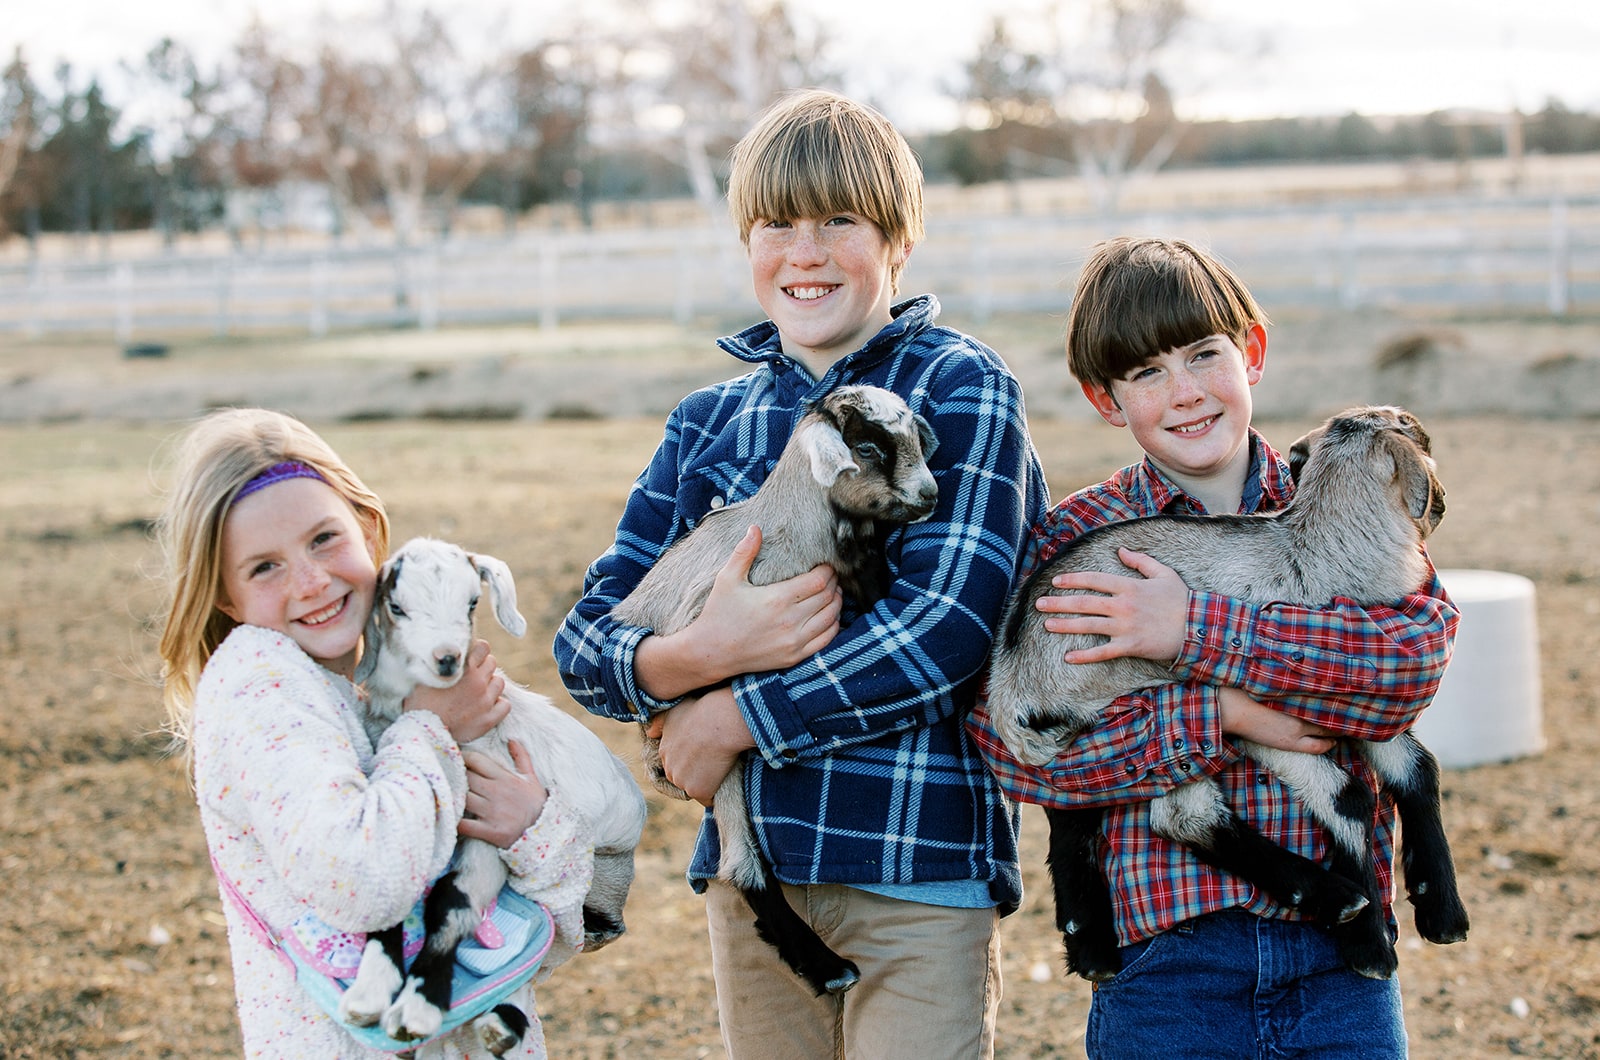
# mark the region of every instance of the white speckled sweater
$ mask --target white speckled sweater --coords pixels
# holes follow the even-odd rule
[[[256,627],[235,628],[207,663],[197,691],[192,732],[196,795],[211,856],[259,917],[278,933],[308,910],[342,931],[369,931],[399,922],[450,860],[468,785],[458,746],[435,714],[408,711],[388,729],[375,750],[361,725],[356,687],[313,661],[286,636]],[[247,1057],[318,1059],[387,1056],[357,1043],[303,993],[284,959],[254,931],[233,902],[224,900],[238,1008]],[[551,910],[557,935],[539,978],[573,955],[582,938],[582,901],[593,872],[592,830],[558,791],[552,791],[538,821],[511,849],[503,851],[513,888]],[[516,1057],[542,1058],[546,1055],[531,984],[509,997],[527,1013],[533,1025]],[[466,1026],[447,1039],[418,1051],[419,1060],[468,1056],[475,1040]]]

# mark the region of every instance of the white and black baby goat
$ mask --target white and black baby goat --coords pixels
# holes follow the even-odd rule
[[[366,721],[374,740],[400,715],[403,700],[418,684],[448,688],[460,678],[473,638],[473,617],[483,584],[488,586],[496,618],[508,632],[521,637],[527,625],[517,609],[512,573],[504,562],[434,539],[416,538],[399,548],[382,567],[356,678],[367,690]],[[541,783],[563,792],[592,828],[595,848],[593,880],[584,900],[584,951],[596,950],[624,932],[624,904],[634,876],[634,853],[647,815],[643,795],[623,762],[580,722],[541,695],[507,680],[505,689],[512,711],[492,732],[464,746],[512,765],[507,742],[515,739],[527,750]],[[401,971],[399,926],[370,936],[356,979],[344,996],[340,1016],[359,1026],[381,1022],[385,1033],[398,1040],[422,1039],[437,1033],[451,1000],[452,966],[457,945],[471,935],[508,876],[498,849],[483,840],[461,839],[452,870],[435,883],[424,905],[425,944],[408,973]],[[495,1056],[515,1045],[527,1029],[526,1017],[513,1006],[501,1005],[475,1020],[475,1028]]]
[[[708,513],[689,535],[673,545],[611,614],[617,621],[666,635],[684,628],[700,613],[717,575],[752,524],[762,528],[762,546],[748,576],[753,584],[764,585],[797,576],[820,564],[832,565],[844,594],[864,609],[880,599],[889,587],[883,539],[893,525],[918,522],[933,512],[939,491],[926,461],[936,446],[932,428],[895,393],[871,386],[845,386],[824,395],[801,418],[775,466],[753,497]],[[742,758],[717,790],[712,804],[720,843],[719,877],[737,888],[756,916],[756,931],[817,994],[845,992],[859,980],[859,967],[834,953],[789,906],[753,832],[744,789],[745,764]],[[656,787],[679,798],[687,797],[662,774],[657,743],[647,737],[644,757]]]
[[[1131,656],[1089,664],[1064,663],[1063,652],[1103,642],[1103,636],[1050,634],[1035,603],[1063,572],[1096,571],[1135,576],[1118,558],[1119,547],[1146,553],[1177,571],[1189,587],[1258,603],[1323,605],[1340,596],[1367,605],[1393,603],[1422,587],[1427,570],[1420,543],[1444,516],[1444,494],[1435,476],[1429,437],[1414,415],[1391,406],[1348,409],[1295,443],[1290,456],[1298,490],[1290,506],[1270,515],[1158,516],[1102,526],[1075,540],[1032,575],[1014,597],[992,657],[988,704],[995,730],[1020,761],[1043,766],[1116,696],[1173,680],[1166,666]],[[1381,910],[1372,852],[1373,793],[1327,757],[1277,750],[1239,739],[1238,749],[1277,775],[1330,833],[1332,872],[1267,840],[1229,810],[1214,779],[1199,778],[1151,802],[1151,827],[1158,835],[1188,845],[1203,860],[1256,885],[1285,906],[1331,924],[1347,966],[1366,977],[1387,978],[1398,965]],[[1463,939],[1469,928],[1440,814],[1438,764],[1409,731],[1386,743],[1352,741],[1398,809],[1403,832],[1403,873],[1421,937],[1440,944]],[[1109,892],[1095,861],[1101,810],[1047,810],[1050,829],[1049,863],[1069,970],[1091,980],[1108,979],[1120,969]]]

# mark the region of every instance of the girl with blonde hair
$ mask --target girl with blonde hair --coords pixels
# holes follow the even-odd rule
[[[549,908],[558,936],[544,969],[573,953],[582,940],[581,905],[593,870],[590,828],[557,791],[545,791],[523,749],[513,744],[517,771],[459,748],[504,718],[503,683],[485,641],[475,645],[460,683],[447,690],[419,689],[375,746],[362,724],[358,690],[351,680],[390,534],[384,504],[317,434],[290,416],[257,408],[213,412],[186,431],[175,453],[172,482],[159,527],[171,600],[160,646],[169,727],[188,757],[206,840],[224,900],[244,1051],[246,1056],[380,1056],[313,1000],[276,941],[309,916],[335,932],[363,933],[398,924],[448,865],[459,833],[501,846],[514,889]],[[510,997],[533,1022],[510,1056],[543,1058],[545,1051],[528,984]],[[418,1057],[464,1057],[477,1040],[467,1026],[421,1048]]]

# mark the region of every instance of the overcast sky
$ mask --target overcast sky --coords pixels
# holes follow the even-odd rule
[[[1212,38],[1238,43],[1239,59],[1215,70],[1195,66],[1175,76],[1179,107],[1190,118],[1419,113],[1454,107],[1538,110],[1552,97],[1579,111],[1600,109],[1600,3],[1568,0],[1347,0],[1301,3],[1290,0],[1190,0]],[[310,20],[319,10],[349,12],[377,7],[382,0],[8,0],[0,21],[0,56],[7,60],[20,42],[38,81],[48,81],[58,60],[67,59],[82,75],[94,69],[113,79],[119,60],[135,61],[162,36],[171,36],[204,55],[220,58],[257,9],[268,23]],[[801,0],[789,6],[824,22],[854,74],[848,91],[874,99],[907,130],[944,127],[952,120],[939,88],[957,80],[962,61],[975,49],[994,10],[1021,7],[1026,0]],[[571,0],[448,0],[433,7],[489,25],[491,12],[514,11],[505,31],[480,34],[500,42],[537,39],[540,21],[568,8]]]

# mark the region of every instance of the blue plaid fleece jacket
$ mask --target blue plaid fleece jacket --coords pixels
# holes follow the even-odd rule
[[[639,721],[676,703],[652,700],[636,683],[633,652],[650,630],[620,625],[608,616],[663,553],[714,507],[751,497],[774,466],[806,404],[840,385],[871,384],[895,391],[932,425],[939,443],[929,462],[939,486],[939,505],[927,520],[888,535],[887,556],[894,582],[887,596],[863,613],[847,599],[840,634],[824,651],[787,670],[743,675],[731,687],[758,746],[745,757],[748,800],[757,834],[780,879],[792,883],[896,884],[983,880],[1004,913],[1020,898],[1014,808],[1005,800],[964,728],[1028,529],[1048,506],[1047,482],[1027,432],[1020,386],[995,352],[968,336],[934,324],[939,302],[927,294],[894,307],[894,319],[861,349],[838,360],[819,381],[781,352],[778,332],[770,320],[718,342],[724,350],[756,367],[741,377],[690,393],[668,419],[662,443],[632,488],[612,546],[587,570],[583,594],[556,635],[554,651],[567,690],[591,713]],[[688,873],[697,890],[716,873],[719,846],[708,811]]]

